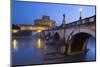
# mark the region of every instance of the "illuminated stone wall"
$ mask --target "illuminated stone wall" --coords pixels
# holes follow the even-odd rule
[[[42,19],[37,19],[33,22],[35,22],[34,25],[47,26],[50,28],[56,27],[55,26],[55,21],[50,19],[50,17],[48,16],[43,16]]]

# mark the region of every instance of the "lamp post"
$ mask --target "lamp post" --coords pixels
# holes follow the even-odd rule
[[[79,22],[80,20],[80,24],[82,24],[82,10],[84,9],[80,8],[79,9],[80,15]]]

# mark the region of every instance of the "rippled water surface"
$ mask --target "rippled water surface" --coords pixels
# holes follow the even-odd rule
[[[87,49],[88,47],[88,52],[84,55],[75,56],[69,57],[70,56],[65,56],[62,54],[56,54],[56,51],[60,49],[56,49],[56,46],[52,44],[53,45],[48,45],[45,40],[41,39],[42,38],[32,37],[33,38],[29,37],[16,37],[18,38],[13,38],[12,41],[12,64],[15,65],[22,65],[37,64],[52,63],[67,62],[82,61],[94,61],[95,59],[96,54],[95,53],[95,40],[96,39],[92,38],[89,39]],[[49,55],[50,52],[52,52],[52,55]],[[53,56],[53,60],[52,58]]]

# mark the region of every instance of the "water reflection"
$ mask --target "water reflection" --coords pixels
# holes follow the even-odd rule
[[[42,48],[40,49],[45,48],[45,41],[42,39],[38,37],[37,39],[36,37],[36,44],[37,48]]]
[[[23,38],[19,37],[21,38],[13,38],[12,43],[12,49],[13,47],[12,52],[12,64],[15,65],[23,65],[32,64],[36,64],[51,63],[63,62],[67,62],[82,61],[91,61],[95,60],[95,38],[90,38],[88,42],[88,46],[86,47],[90,50],[85,54],[87,55],[77,56],[73,56],[75,57],[67,56],[69,57],[65,56],[61,55],[63,54],[58,54],[54,53],[56,52],[56,45],[54,44],[50,45],[52,44],[45,43],[47,42],[43,39],[37,37],[35,38],[36,37],[30,38]],[[64,53],[65,49],[65,46],[62,46],[61,48],[61,52]],[[50,53],[53,52],[52,54]],[[52,59],[53,58],[55,59]]]
[[[88,52],[86,58],[86,60],[91,61],[95,60],[96,58],[96,38],[92,37],[90,38],[89,39],[87,45]]]
[[[17,51],[18,49],[17,45],[18,43],[16,39],[13,39],[12,43],[13,47],[12,45],[14,51]]]
[[[41,48],[41,39],[39,37],[37,40],[37,48]]]

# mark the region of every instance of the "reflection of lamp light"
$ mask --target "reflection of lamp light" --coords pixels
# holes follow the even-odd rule
[[[17,42],[15,38],[12,43],[13,47],[13,49],[17,50]]]
[[[37,40],[37,48],[41,48],[41,39],[39,37]]]

